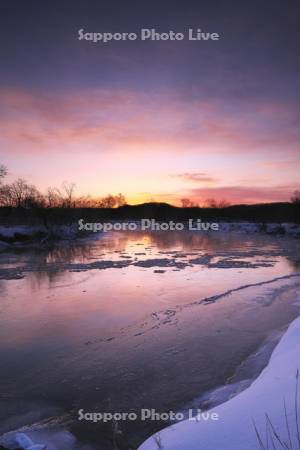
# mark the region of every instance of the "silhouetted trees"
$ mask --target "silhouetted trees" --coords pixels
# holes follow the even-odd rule
[[[51,208],[58,207],[62,207],[63,200],[62,195],[59,189],[55,187],[48,187],[46,191],[45,198],[46,203],[46,207]]]
[[[44,195],[35,186],[20,178],[10,183],[3,183],[7,173],[6,165],[0,164],[0,207],[31,208],[106,208],[108,209],[121,207],[127,205],[126,197],[121,193],[115,195],[109,194],[104,197],[99,198],[91,197],[90,195],[76,196],[76,187],[75,183],[63,181],[61,188],[53,187],[48,187]],[[220,209],[231,206],[227,200],[222,199],[208,198],[201,205],[202,208]],[[182,208],[198,208],[199,204],[185,197],[180,199]],[[300,204],[300,191],[296,190],[291,197],[291,203],[296,204]]]
[[[299,190],[295,190],[291,198],[291,202],[295,204],[300,204],[300,192]]]
[[[7,170],[6,166],[2,165],[0,165],[0,183],[1,183],[3,178],[7,175]]]
[[[227,202],[229,201],[223,199],[221,200],[217,200],[213,198],[210,198],[205,200],[205,206],[209,208],[225,208],[230,206],[230,202]]]
[[[11,184],[2,184],[0,187],[0,204],[3,206],[10,206],[19,208],[21,207],[25,208],[34,207],[39,207],[44,206],[44,199],[41,193],[37,189],[34,185],[30,185],[23,178],[19,178]]]
[[[202,206],[202,207],[215,208],[225,208],[229,206],[230,206],[230,204],[227,200],[221,199],[223,200],[217,200],[213,198],[210,198],[205,200]],[[188,198],[183,198],[180,200],[182,208],[188,208],[199,207],[199,203],[194,202]]]
[[[187,198],[183,198],[179,201],[181,201],[181,206],[184,208],[199,207],[199,204],[194,202]]]
[[[185,208],[189,207],[191,203],[190,199],[186,198],[183,198],[179,201],[181,201],[181,205],[184,209]]]
[[[2,183],[7,173],[7,169],[4,165],[0,165],[0,206],[20,208],[113,208],[123,206],[127,204],[125,196],[121,193],[114,195],[110,194],[103,198],[93,198],[89,195],[83,196],[75,196],[76,184],[64,181],[61,188],[51,187],[47,187],[45,194],[42,194],[34,185],[30,184],[21,177],[11,183]]]
[[[101,199],[97,202],[97,206],[101,208],[111,208],[123,206],[127,204],[125,197],[123,194],[119,193],[117,196],[109,195]]]
[[[75,195],[75,187],[76,187],[75,183],[63,182],[62,186],[63,192],[63,204],[62,206],[67,208],[71,208],[76,206]]]
[[[117,205],[118,207],[125,206],[127,203],[125,196],[123,194],[119,193],[119,194],[115,196]]]

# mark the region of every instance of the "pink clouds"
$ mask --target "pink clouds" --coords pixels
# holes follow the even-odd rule
[[[52,184],[53,175],[50,170],[57,172],[57,162],[64,168],[63,179],[78,180],[78,185],[92,186],[92,192],[99,181],[98,172],[105,181],[106,192],[115,192],[116,185],[125,193],[130,190],[132,197],[137,192],[154,190],[151,197],[157,198],[160,192],[167,192],[161,196],[177,201],[179,188],[198,202],[207,197],[225,198],[231,202],[247,202],[287,200],[295,187],[296,173],[299,168],[300,136],[294,109],[287,104],[269,103],[259,101],[227,103],[223,100],[191,98],[170,91],[145,93],[130,90],[88,89],[79,92],[41,93],[12,89],[0,91],[0,145],[20,169],[23,165],[33,175],[44,170],[44,178],[49,178],[48,184]],[[38,159],[42,155],[44,167],[38,167]],[[95,174],[95,159],[100,170]],[[85,167],[86,176],[80,171],[79,167]],[[278,176],[282,177],[280,186],[277,180]],[[257,180],[255,183],[240,180]],[[285,161],[294,161],[290,165]]]
[[[223,186],[208,188],[201,188],[191,189],[187,191],[191,198],[196,200],[200,203],[209,198],[224,199],[234,204],[243,203],[263,203],[272,202],[289,201],[293,192],[296,189],[297,185],[292,184],[290,185],[275,185],[267,187],[263,186],[241,186],[237,185],[233,186]]]
[[[292,124],[292,113],[285,105],[272,107],[258,104],[257,107],[230,107],[222,102],[192,99],[186,99],[171,92],[146,94],[132,91],[114,90],[87,90],[82,92],[58,94],[39,94],[10,89],[0,91],[0,101],[3,108],[0,117],[0,130],[2,139],[12,152],[56,151],[64,146],[64,153],[70,150],[83,151],[85,145],[97,151],[137,151],[192,152],[200,154],[207,152],[217,152],[230,153],[254,150],[270,152],[281,152],[284,145],[286,152],[299,151],[299,132]],[[282,130],[278,130],[277,124],[281,114],[282,108],[285,112]]]
[[[217,180],[213,177],[212,177],[206,173],[202,172],[195,172],[191,173],[187,172],[182,174],[172,175],[175,177],[181,179],[185,181],[197,183],[213,183]]]
[[[248,186],[238,185],[195,188],[188,188],[179,192],[173,193],[165,193],[153,195],[149,192],[147,194],[146,200],[152,199],[152,201],[166,202],[172,204],[180,206],[181,204],[181,198],[188,198],[195,203],[205,207],[206,200],[210,199],[214,199],[218,201],[225,200],[231,204],[256,204],[261,203],[284,202],[290,201],[292,195],[300,186],[299,184],[295,183],[296,184],[284,185],[274,185],[266,187],[262,185],[253,185],[249,184]]]

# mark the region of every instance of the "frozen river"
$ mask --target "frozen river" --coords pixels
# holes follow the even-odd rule
[[[238,372],[240,379],[250,377],[252,368],[242,370],[243,365],[271,337],[284,330],[299,313],[299,304],[295,300],[300,288],[300,244],[298,240],[286,237],[236,233],[200,233],[187,232],[118,232],[79,242],[57,244],[51,248],[25,247],[4,247],[0,253],[0,433],[8,443],[12,435],[4,434],[26,426],[45,439],[48,432],[56,434],[56,448],[66,450],[76,448],[72,440],[62,443],[60,430],[69,430],[83,445],[88,444],[99,450],[134,449],[151,434],[167,425],[159,421],[122,421],[118,426],[122,433],[116,433],[111,422],[105,424],[78,420],[78,411],[105,412],[138,412],[143,408],[153,408],[157,411],[178,411],[208,391],[229,382]]]

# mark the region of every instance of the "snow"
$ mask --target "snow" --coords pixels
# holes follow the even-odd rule
[[[16,448],[20,448],[23,450],[96,450],[94,446],[85,445],[78,442],[74,435],[62,428],[52,429],[35,424],[33,427],[24,427],[24,429],[7,433],[0,438],[0,445],[4,445],[8,449],[12,450]]]
[[[39,232],[46,232],[46,231],[45,227],[37,226],[18,226],[8,227],[0,226],[0,236],[2,236],[6,238],[12,238],[17,234],[24,235],[28,236],[33,235]]]
[[[219,232],[236,232],[244,234],[249,234],[261,232],[264,232],[268,234],[283,234],[296,237],[300,237],[300,225],[292,223],[270,223],[266,224],[251,222],[246,222],[243,221],[239,222],[219,222]],[[39,232],[48,233],[47,229],[43,226],[27,226],[20,225],[8,227],[0,226],[0,238],[14,238],[16,234],[27,236],[33,236]],[[54,225],[50,228],[52,234],[63,239],[72,239],[78,235],[78,223],[73,223],[68,225]]]
[[[73,223],[68,225],[54,225],[49,229],[43,226],[29,226],[21,225],[8,227],[0,226],[0,239],[17,239],[17,236],[33,237],[40,233],[46,235],[51,235],[61,239],[73,239],[79,236],[78,227],[77,223]]]
[[[261,232],[264,232],[268,234],[285,234],[291,236],[300,237],[300,225],[293,223],[265,223],[267,224],[252,222],[247,222],[241,221],[239,222],[219,222],[219,231],[228,232],[232,232],[233,231],[241,233],[249,234]]]
[[[0,437],[0,448],[4,447],[5,449],[10,450],[20,449],[25,450],[96,450],[95,446],[81,443],[68,429],[69,416],[65,414],[59,409],[40,404],[36,404],[29,402],[22,403],[17,402],[20,407],[19,414],[21,414],[5,424],[1,423],[3,433]]]
[[[26,450],[44,450],[47,448],[43,445],[37,444],[37,445],[33,443],[33,441],[24,433],[17,433],[16,436],[16,443],[22,448]]]
[[[265,448],[270,448],[272,436],[274,441],[278,448],[282,448],[271,429],[271,425],[267,426],[267,414],[281,441],[289,444],[284,448],[299,448],[297,442],[295,404],[296,376],[297,371],[300,366],[300,317],[292,323],[275,349],[267,366],[256,380],[252,383],[250,387],[225,403],[210,411],[218,414],[219,420],[198,421],[184,420],[163,430],[157,435],[151,437],[140,446],[138,450],[156,450],[160,448],[164,450],[253,450],[261,448],[257,438],[253,422],[254,421]],[[291,439],[291,445],[289,439],[288,428],[286,423],[287,416]],[[286,418],[284,409],[284,400],[286,404]],[[268,447],[266,438],[268,433]]]

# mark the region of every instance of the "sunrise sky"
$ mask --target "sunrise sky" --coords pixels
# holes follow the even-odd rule
[[[299,1],[265,1],[240,2],[234,1],[109,1],[19,1],[1,2],[0,53],[0,162],[9,168],[9,180],[21,176],[43,190],[48,186],[59,186],[64,181],[76,182],[78,194],[100,196],[122,192],[131,204],[152,200],[178,204],[180,198],[188,197],[201,203],[206,198],[226,199],[232,203],[281,201],[288,200],[295,189],[299,189],[300,149],[300,114]],[[77,40],[80,28],[94,32],[138,32],[142,28],[154,28],[158,31],[186,32],[189,27],[220,33],[220,40],[207,42],[175,41],[135,41],[96,43]]]

